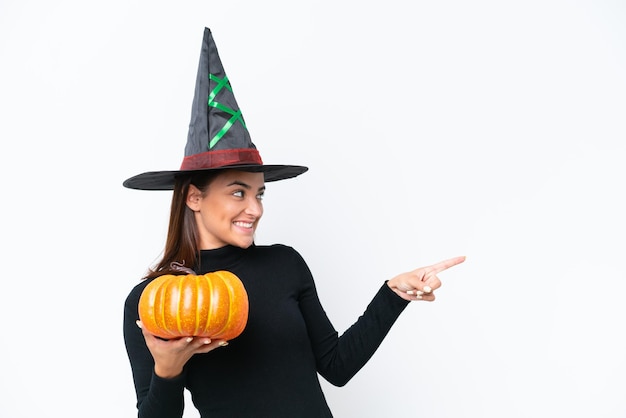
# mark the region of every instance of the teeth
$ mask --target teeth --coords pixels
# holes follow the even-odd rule
[[[233,223],[237,226],[248,228],[251,228],[253,225],[253,223],[243,222],[235,222]]]

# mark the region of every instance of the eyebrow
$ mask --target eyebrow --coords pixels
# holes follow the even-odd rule
[[[246,183],[236,180],[227,185],[227,187],[228,187],[236,185],[242,187],[243,187],[248,190],[252,188],[251,186]],[[262,191],[266,189],[265,185],[263,185],[257,190]]]

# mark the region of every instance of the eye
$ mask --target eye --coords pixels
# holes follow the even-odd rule
[[[243,198],[244,194],[244,191],[242,190],[237,190],[232,193],[232,195],[236,197]]]
[[[257,199],[259,200],[263,200],[264,198],[265,192],[263,192],[265,191],[261,192],[258,194],[257,195]]]

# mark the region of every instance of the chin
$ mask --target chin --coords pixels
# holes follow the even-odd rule
[[[232,245],[245,249],[249,248],[254,242],[254,240],[249,240],[251,241],[237,242],[232,243]]]

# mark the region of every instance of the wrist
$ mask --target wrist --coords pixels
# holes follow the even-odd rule
[[[155,364],[154,371],[155,375],[156,375],[161,378],[166,379],[172,379],[177,377],[181,375],[182,373],[182,369],[176,369],[159,367],[159,366]]]
[[[387,280],[386,283],[389,288],[395,291],[396,291],[397,287],[396,283],[395,283],[394,279],[389,279],[391,280]]]

